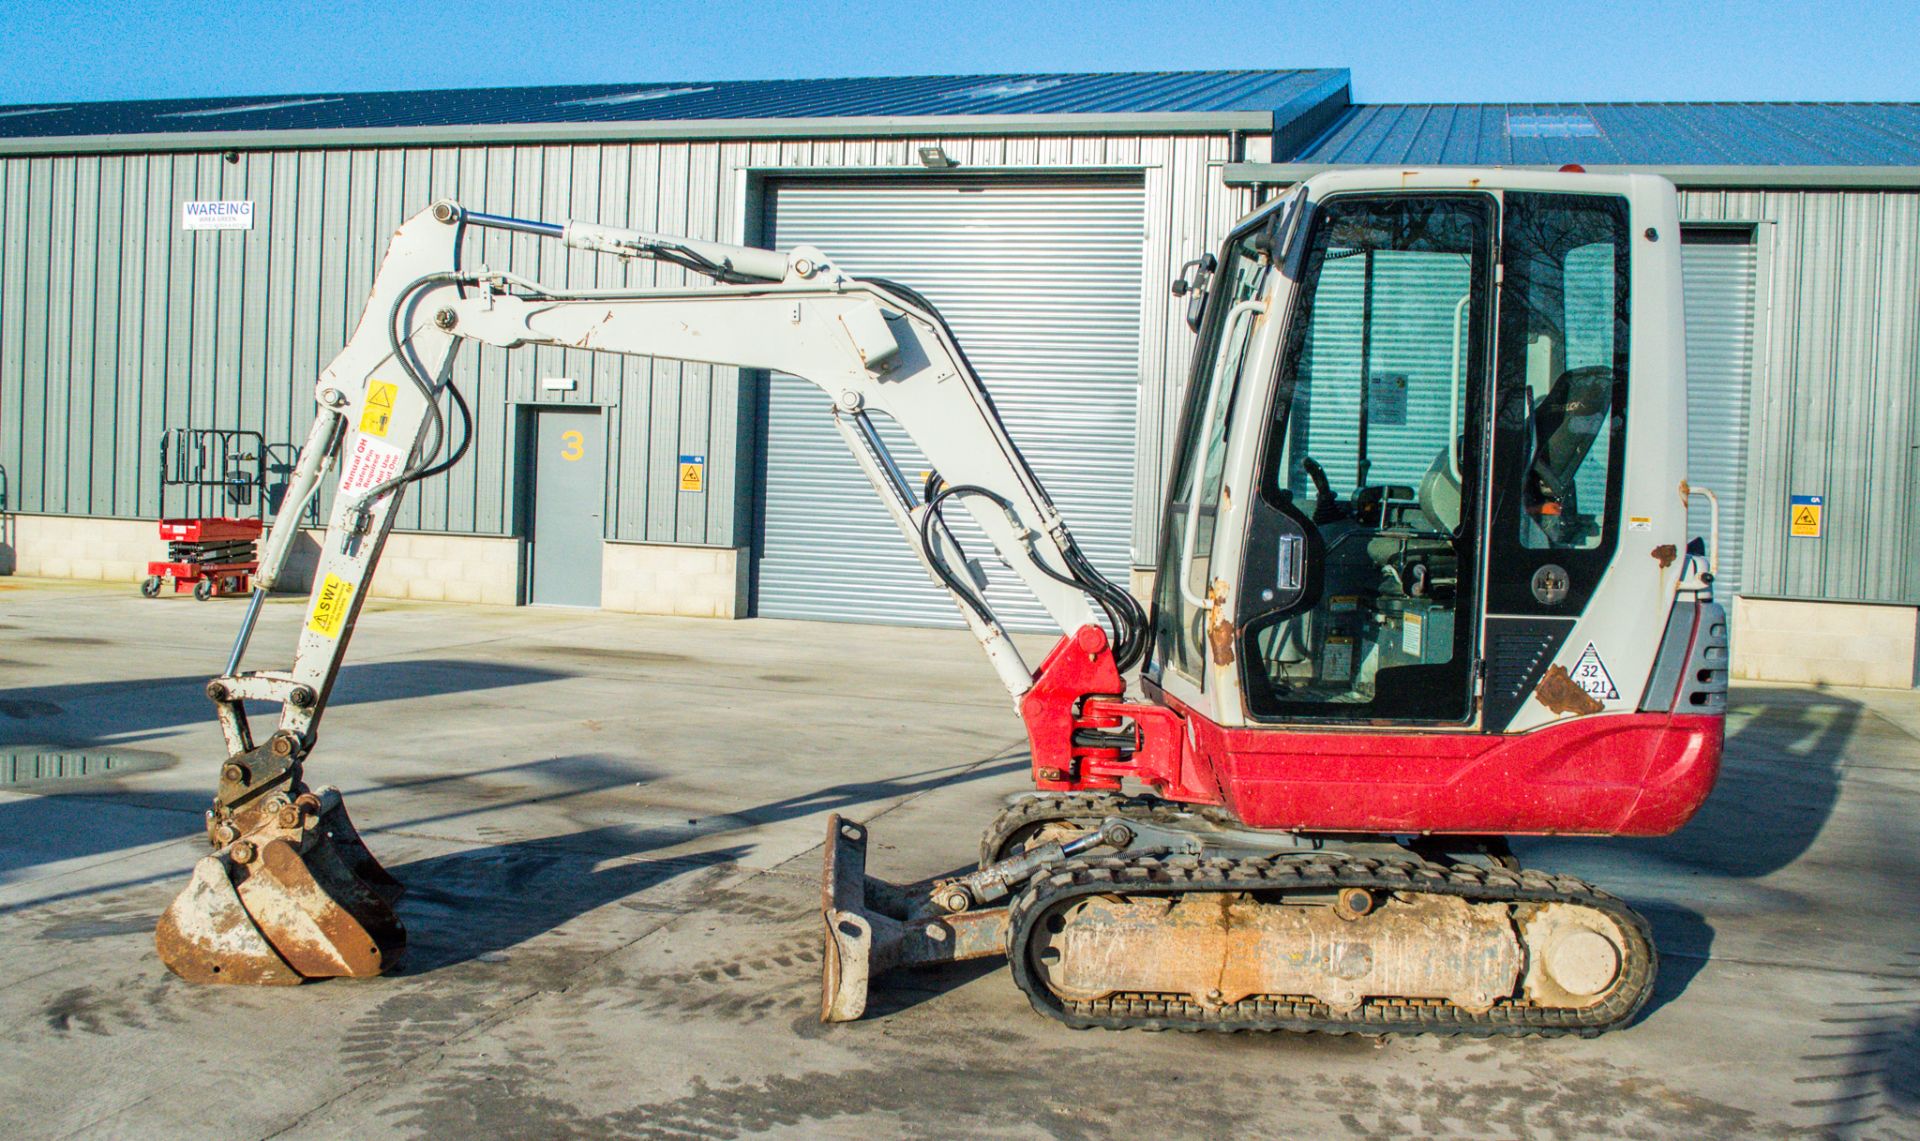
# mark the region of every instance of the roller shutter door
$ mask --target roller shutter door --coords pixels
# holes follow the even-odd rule
[[[1718,595],[1723,602],[1742,589],[1746,468],[1750,418],[1756,286],[1756,253],[1750,231],[1743,229],[1698,228],[1682,230],[1688,382],[1688,479],[1717,493],[1721,508]],[[1709,535],[1710,513],[1703,501],[1689,509],[1690,534]]]
[[[1088,180],[1055,183],[942,179],[937,183],[791,183],[773,187],[769,230],[775,247],[814,244],[852,273],[895,280],[925,294],[945,315],[996,402],[1012,438],[1035,468],[1089,558],[1116,582],[1127,582],[1136,432],[1144,207],[1138,181]],[[763,616],[945,626],[962,625],[953,603],[929,578],[870,488],[833,426],[827,396],[806,382],[776,374],[768,382],[764,417],[762,511],[757,547],[756,612]],[[995,555],[964,510],[948,510],[958,536],[989,574],[988,597],[1011,629],[1051,630],[1051,621]],[[927,466],[919,451],[891,421],[875,416],[883,437],[911,481],[919,483]]]

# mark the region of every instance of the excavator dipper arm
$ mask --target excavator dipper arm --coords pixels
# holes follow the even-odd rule
[[[411,218],[395,233],[355,333],[316,383],[318,411],[263,552],[259,582],[224,673],[209,684],[229,753],[208,820],[213,851],[160,922],[156,942],[169,968],[195,981],[294,982],[315,976],[380,974],[404,947],[404,930],[392,908],[400,888],[367,853],[334,790],[309,791],[301,774],[405,488],[459,458],[440,459],[450,436],[445,410],[454,353],[467,340],[511,349],[529,343],[785,372],[816,383],[831,399],[836,426],[904,535],[955,604],[1015,699],[1032,690],[1036,678],[1000,625],[940,512],[949,498],[965,503],[998,553],[1065,631],[1105,650],[1104,614],[1125,654],[1143,648],[1144,620],[1136,604],[1090,566],[1002,424],[983,386],[935,309],[904,287],[851,279],[818,250],[769,251],[581,223],[561,225],[473,214],[445,201]],[[723,283],[696,289],[560,291],[500,270],[460,268],[461,240],[468,225],[531,232],[586,250],[676,263]],[[264,596],[284,572],[303,508],[331,471],[335,492],[291,669],[247,671],[240,668]],[[923,497],[900,472],[871,422],[874,412],[891,416],[918,442],[943,479]],[[276,730],[257,744],[245,712],[246,702],[278,704]]]

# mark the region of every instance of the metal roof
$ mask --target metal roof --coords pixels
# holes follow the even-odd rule
[[[1276,161],[1308,164],[1473,165],[1783,166],[1920,167],[1920,103],[1515,103],[1507,104],[1376,104],[1351,106],[1317,138],[1288,154],[1275,151]]]
[[[1091,74],[1036,74],[646,83],[64,103],[0,107],[0,139],[70,139],[83,137],[555,124],[672,123],[746,120],[944,118],[1073,115],[1166,115],[1250,112],[1273,116],[1275,129],[1314,111],[1331,112],[1346,104],[1349,74],[1344,68]]]

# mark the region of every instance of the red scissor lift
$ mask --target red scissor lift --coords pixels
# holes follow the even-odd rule
[[[164,519],[159,522],[159,535],[169,543],[167,560],[148,562],[148,577],[142,582],[142,593],[149,598],[159,595],[170,579],[175,593],[191,592],[199,600],[248,592],[257,567],[256,546],[263,527],[259,519],[214,517]]]

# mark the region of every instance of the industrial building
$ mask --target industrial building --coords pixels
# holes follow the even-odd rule
[[[1721,582],[1735,598],[1735,671],[1747,677],[1901,686],[1915,684],[1920,567],[1920,104],[1356,105],[1346,70],[1309,70],[680,83],[67,104],[0,108],[0,571],[135,581],[159,549],[152,521],[168,514],[257,511],[273,499],[225,500],[215,454],[212,483],[181,485],[177,448],[162,471],[161,440],[179,428],[254,432],[269,486],[311,419],[314,377],[349,335],[391,230],[437,198],[520,218],[588,220],[749,244],[821,246],[853,272],[905,281],[941,306],[1088,553],[1112,576],[1149,573],[1190,336],[1166,284],[1261,198],[1316,171],[1349,165],[1494,165],[1656,171],[1680,185],[1686,264],[1692,479],[1720,496]],[[412,490],[374,593],[467,601],[592,605],[638,612],[957,623],[848,458],[815,389],[775,375],[548,349],[464,351],[454,378],[475,409],[474,450],[457,468]],[[562,287],[679,282],[681,270],[541,248],[525,236],[472,239],[479,260]],[[564,438],[589,461],[549,474],[538,459]],[[1040,622],[1037,609],[999,599],[1016,621]]]

